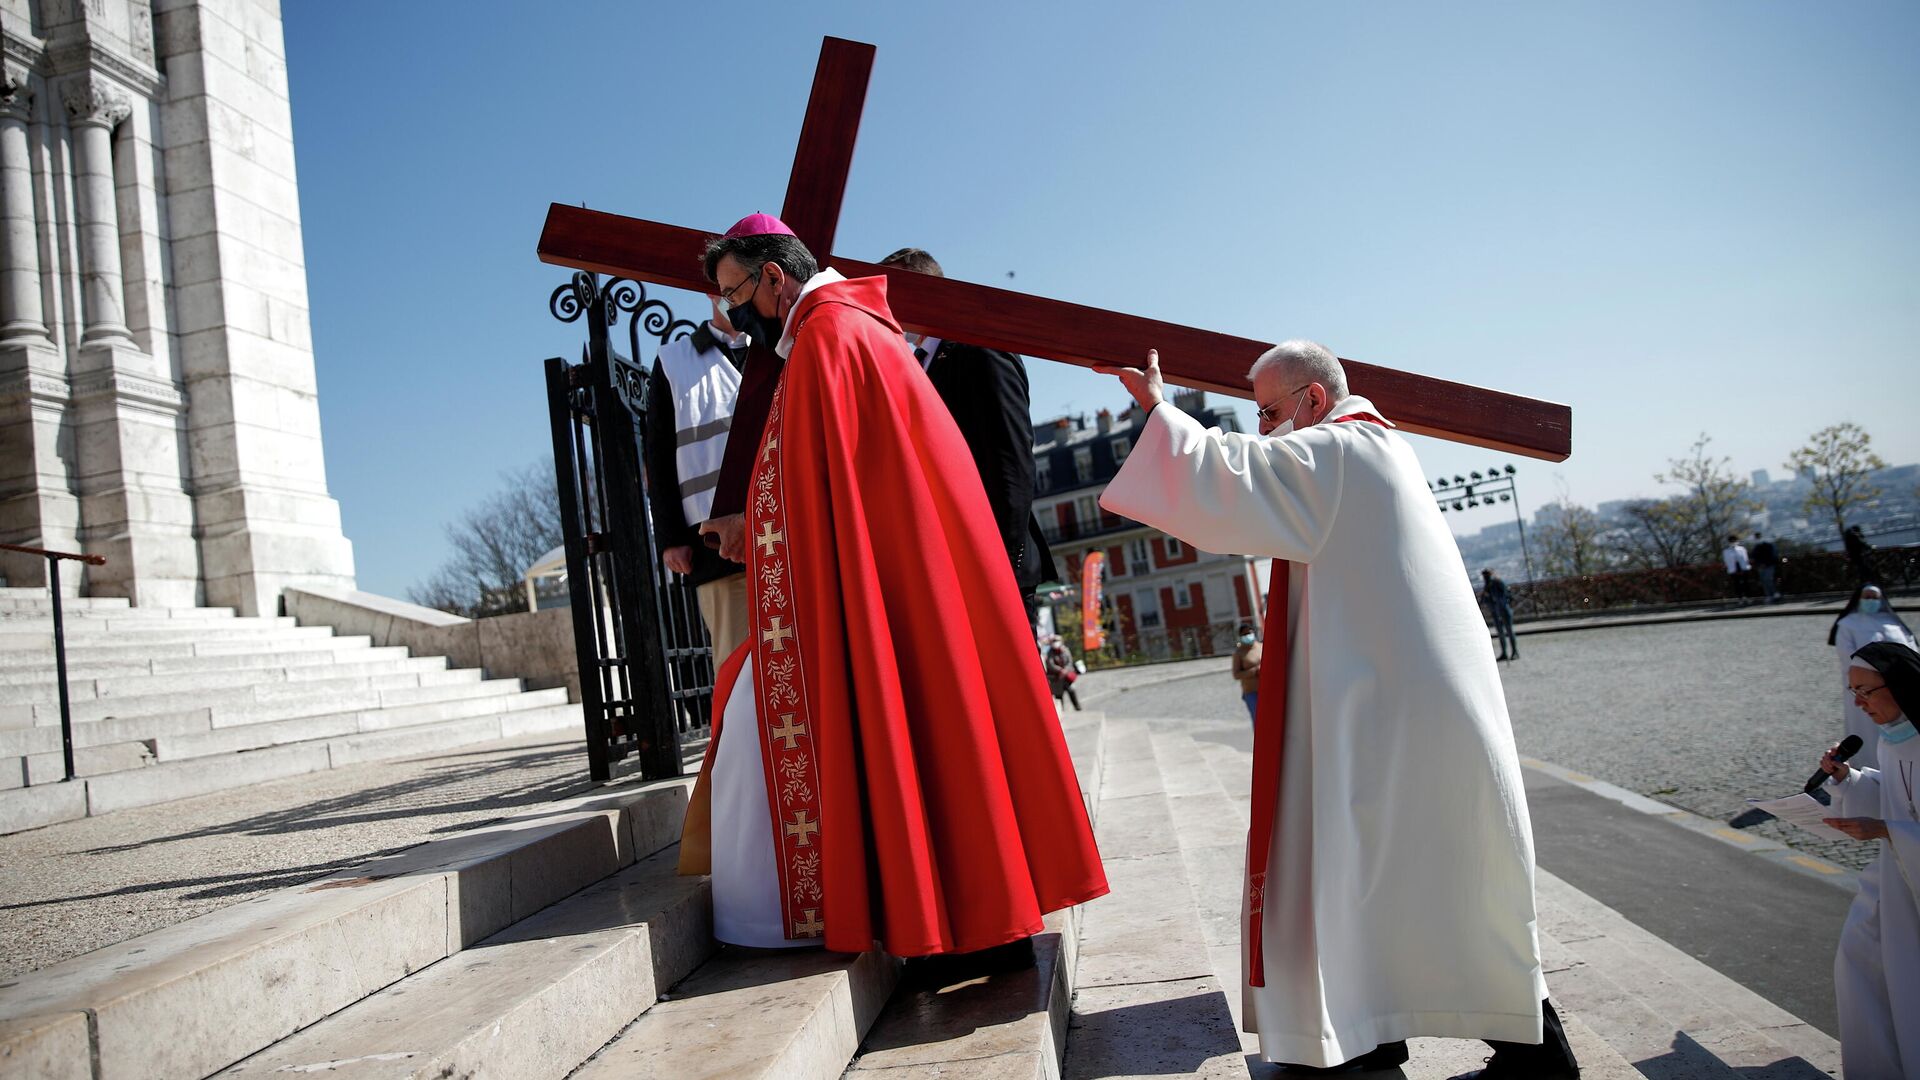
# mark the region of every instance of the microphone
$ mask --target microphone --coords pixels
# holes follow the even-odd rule
[[[1837,763],[1846,761],[1862,748],[1863,742],[1860,736],[1851,734],[1843,739],[1833,752],[1833,760]],[[1815,772],[1809,779],[1804,789],[1805,793],[1812,795],[1821,788],[1830,777],[1823,769]]]

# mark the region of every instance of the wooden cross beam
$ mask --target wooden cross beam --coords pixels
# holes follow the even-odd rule
[[[939,278],[828,255],[836,229],[875,47],[828,37],[823,46],[781,217],[822,261],[850,277],[885,274],[890,308],[907,330],[1077,365],[1117,364],[1138,366],[1149,348],[1158,349],[1167,381],[1245,398],[1251,396],[1244,372],[1269,343],[952,279]],[[1552,461],[1564,460],[1571,454],[1571,411],[1569,406],[1345,359],[1352,391],[1370,398],[1403,430]],[[553,203],[539,241],[538,255],[544,262],[700,292],[712,289],[702,275],[701,256],[713,233]]]

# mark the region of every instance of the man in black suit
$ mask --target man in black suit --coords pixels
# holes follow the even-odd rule
[[[967,443],[982,480],[1030,622],[1036,610],[1035,587],[1054,576],[1053,557],[1032,511],[1035,478],[1029,384],[1022,359],[1016,354],[948,340],[908,335],[908,339]],[[880,264],[939,277],[944,273],[932,256],[919,248],[904,248],[885,257]]]

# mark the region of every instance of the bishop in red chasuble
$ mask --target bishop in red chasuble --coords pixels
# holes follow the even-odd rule
[[[729,438],[758,440],[743,520],[716,524],[722,551],[745,557],[753,633],[717,675],[713,737],[690,813],[681,869],[711,873],[717,938],[760,948],[815,944],[850,953],[878,946],[904,957],[983,950],[1036,934],[1045,913],[1099,897],[1108,888],[1083,803],[990,507],[965,442],[888,310],[885,277],[847,280],[833,270],[816,270],[811,255],[776,220],[756,214],[716,244],[706,264],[722,298],[786,358],[762,431],[736,425]]]

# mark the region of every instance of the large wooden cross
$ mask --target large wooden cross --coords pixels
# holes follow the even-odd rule
[[[891,310],[906,329],[1066,363],[1139,365],[1149,348],[1158,349],[1167,381],[1248,398],[1245,371],[1268,343],[947,278],[938,278],[830,255],[875,52],[874,46],[830,37],[825,39],[797,148],[781,217],[822,261],[850,277],[886,274]],[[1568,406],[1345,359],[1352,390],[1373,400],[1403,430],[1548,460],[1565,460],[1571,453],[1571,411]],[[713,233],[553,203],[539,241],[538,256],[545,262],[701,292],[712,289],[702,275],[701,256]]]

